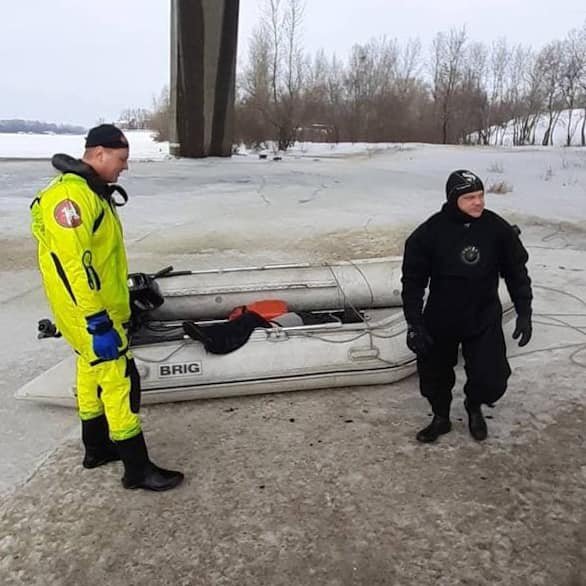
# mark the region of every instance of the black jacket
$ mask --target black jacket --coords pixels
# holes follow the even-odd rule
[[[445,204],[440,212],[436,213],[414,231],[406,241],[403,261],[402,296],[406,321],[412,325],[424,323],[434,338],[464,338],[478,334],[495,320],[501,320],[502,310],[498,294],[499,276],[504,278],[511,298],[519,315],[530,315],[532,298],[531,283],[526,267],[528,255],[514,228],[502,218],[489,210],[485,210],[480,218],[475,219],[460,212],[454,205]],[[423,311],[424,292],[429,283],[429,295]]]

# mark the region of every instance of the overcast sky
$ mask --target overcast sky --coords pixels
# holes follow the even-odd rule
[[[0,0],[0,119],[20,118],[91,125],[99,118],[115,119],[125,107],[150,107],[154,96],[159,94],[169,77],[169,0]],[[310,54],[321,48],[345,58],[353,44],[384,35],[401,41],[419,36],[426,51],[435,33],[466,25],[470,39],[488,43],[504,35],[510,41],[539,47],[551,40],[563,38],[570,29],[582,26],[586,19],[586,0],[417,0],[306,0],[304,27],[304,47]],[[240,58],[246,53],[246,43],[258,18],[258,7],[263,0],[240,0]]]

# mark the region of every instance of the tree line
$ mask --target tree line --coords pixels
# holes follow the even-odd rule
[[[470,40],[464,27],[438,33],[426,52],[417,38],[402,44],[395,39],[381,38],[354,45],[345,61],[320,49],[314,56],[304,53],[303,43],[304,0],[264,0],[262,15],[250,39],[248,53],[239,69],[237,84],[235,142],[252,146],[274,141],[284,151],[297,140],[367,142],[411,142],[500,144],[507,130],[514,145],[553,144],[553,134],[563,110],[570,111],[564,120],[566,145],[578,137],[580,144],[586,147],[586,21],[581,28],[570,31],[564,39],[550,42],[539,49],[510,44],[504,37],[488,45]],[[168,138],[169,114],[169,93],[165,90],[154,105],[150,123],[163,139]],[[538,120],[545,121],[545,133],[537,137],[536,130]]]
[[[8,120],[0,120],[0,133],[28,133],[37,134],[41,133],[50,134],[81,134],[85,132],[85,127],[63,124],[59,124],[28,120],[18,119],[10,119]]]

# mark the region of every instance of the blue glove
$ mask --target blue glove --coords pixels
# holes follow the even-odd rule
[[[114,360],[119,357],[118,348],[122,343],[120,336],[114,328],[108,315],[105,311],[98,314],[86,318],[87,324],[87,331],[93,336],[93,349],[96,356],[105,361]]]

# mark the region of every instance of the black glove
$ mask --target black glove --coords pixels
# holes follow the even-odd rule
[[[434,343],[432,338],[423,325],[408,325],[407,338],[406,342],[409,349],[419,357],[423,357],[427,355],[432,348]]]
[[[530,315],[519,315],[516,320],[516,325],[512,336],[514,340],[520,337],[519,344],[518,342],[519,347],[525,346],[530,340],[532,336],[532,324]]]

